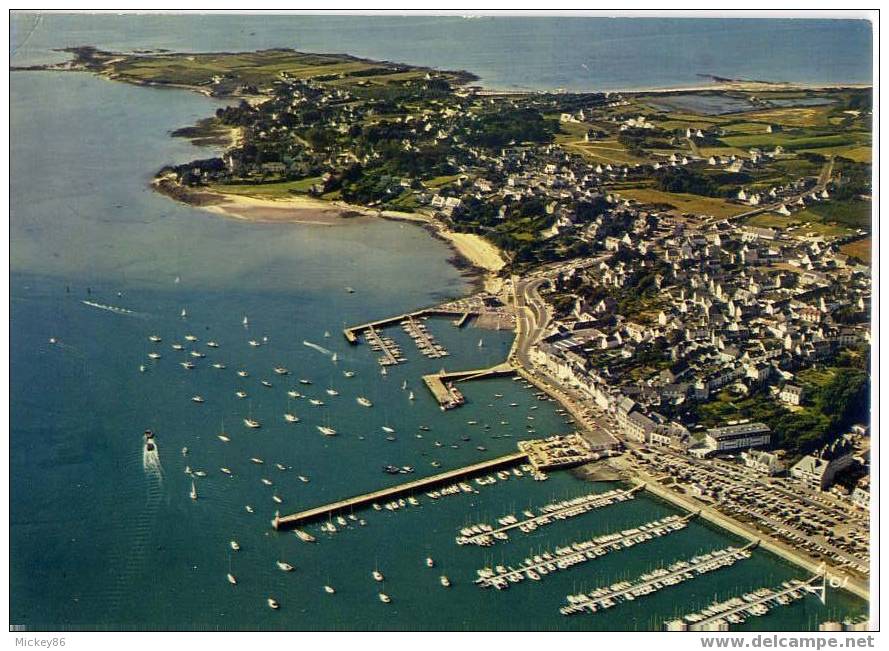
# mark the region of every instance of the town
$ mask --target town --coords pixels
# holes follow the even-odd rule
[[[871,88],[810,89],[739,81],[717,90],[653,93],[499,93],[472,86],[473,76],[333,55],[309,55],[288,50],[255,53],[265,62],[244,79],[231,60],[245,55],[208,55],[193,68],[176,66],[181,55],[123,55],[80,49],[71,65],[135,83],[188,85],[208,94],[238,100],[180,136],[195,138],[232,129],[236,135],[219,156],[166,167],[158,172],[158,188],[179,199],[199,203],[202,195],[240,195],[277,201],[299,196],[375,209],[390,215],[416,215],[455,232],[479,234],[503,253],[501,300],[515,311],[518,336],[509,362],[575,414],[581,435],[595,428],[625,454],[604,462],[750,530],[803,558],[865,585],[868,577],[869,435],[871,267]]]

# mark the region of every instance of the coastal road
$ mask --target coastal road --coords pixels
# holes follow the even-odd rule
[[[514,351],[519,363],[526,368],[532,367],[529,352],[532,346],[538,342],[544,333],[551,317],[548,306],[539,294],[539,288],[550,280],[543,278],[519,279],[515,278],[513,282],[515,294],[515,304],[518,329],[515,347]]]

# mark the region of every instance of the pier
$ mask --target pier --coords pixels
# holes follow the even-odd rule
[[[610,608],[624,601],[632,601],[670,586],[676,585],[734,564],[751,556],[751,551],[758,543],[750,543],[741,548],[729,547],[694,557],[686,561],[679,561],[666,568],[658,569],[640,576],[636,582],[623,581],[607,587],[597,589],[587,594],[569,595],[566,599],[569,604],[560,608],[560,613],[567,616],[587,611],[591,613]]]
[[[815,587],[814,583],[825,580],[822,576],[816,575],[805,581],[794,579],[783,582],[780,589],[762,588],[739,597],[735,597],[721,602],[716,602],[696,613],[692,613],[665,623],[665,629],[672,631],[719,631],[728,630],[729,624],[742,624],[748,616],[760,616],[768,613],[772,608],[786,605],[803,598],[807,594],[823,594],[824,587]]]
[[[433,337],[428,331],[425,324],[417,322],[413,317],[409,317],[402,322],[402,327],[405,331],[414,341],[419,351],[430,359],[444,357],[449,354],[441,345],[437,343]]]
[[[493,587],[499,590],[508,588],[510,583],[518,583],[526,578],[537,581],[550,573],[571,568],[576,565],[590,561],[615,551],[619,551],[674,532],[684,529],[694,514],[683,516],[673,515],[622,531],[603,535],[563,547],[556,548],[553,553],[547,552],[524,559],[521,565],[517,568],[497,566],[496,571],[486,568],[477,571],[479,578],[474,582],[481,588]]]
[[[350,344],[357,345],[361,334],[371,329],[379,329],[400,323],[408,319],[419,318],[426,316],[437,316],[457,318],[461,325],[475,312],[438,307],[435,308],[426,308],[413,312],[401,314],[345,328],[343,332],[344,336]]]
[[[289,515],[277,516],[272,522],[274,529],[285,529],[295,527],[307,522],[326,518],[337,513],[346,512],[377,502],[427,489],[437,485],[446,484],[465,477],[499,468],[508,467],[527,460],[527,456],[523,451],[510,454],[442,473],[367,493]]]
[[[442,372],[423,376],[423,381],[436,399],[442,409],[450,409],[462,405],[465,401],[461,392],[452,383],[483,378],[513,375],[516,371],[508,361],[500,364],[487,368],[450,372]]]
[[[461,529],[456,541],[458,545],[471,544],[481,546],[489,546],[494,544],[496,540],[508,540],[508,531],[517,528],[521,531],[528,533],[557,520],[563,520],[580,515],[596,509],[633,499],[636,493],[645,487],[640,485],[628,490],[617,489],[603,493],[593,493],[568,500],[546,505],[540,508],[538,515],[519,520],[513,516],[506,516],[499,519],[500,527],[496,529],[489,525],[475,525]]]
[[[365,332],[372,349],[383,353],[383,356],[378,360],[381,366],[397,365],[401,358],[401,351],[390,341],[380,336],[375,327],[371,327]]]

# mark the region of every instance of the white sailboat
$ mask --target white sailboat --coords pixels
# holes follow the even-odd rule
[[[196,486],[193,480],[191,483],[191,489],[189,495],[192,500],[196,500],[198,499],[198,495],[196,490]]]
[[[412,401],[416,399],[415,398],[413,391],[410,391],[409,394],[408,398]]]

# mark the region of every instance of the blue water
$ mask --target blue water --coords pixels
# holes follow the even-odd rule
[[[113,50],[164,48],[176,51],[246,51],[274,47],[290,47],[306,51],[345,52],[359,56],[448,69],[466,69],[480,76],[483,84],[494,88],[600,90],[698,85],[707,81],[697,75],[813,83],[868,83],[872,81],[872,34],[870,22],[859,20],[524,17],[344,16],[264,16],[76,15],[42,14],[36,28],[34,14],[13,14],[11,38],[12,62],[19,65],[61,58],[52,48],[90,44]]]
[[[208,154],[168,134],[211,112],[219,104],[193,93],[130,86],[71,73],[14,73],[11,79],[11,380],[11,622],[36,628],[283,629],[659,629],[664,620],[733,594],[805,573],[763,552],[733,568],[600,615],[565,619],[556,611],[567,593],[638,575],[652,566],[739,541],[699,521],[683,532],[504,593],[483,592],[471,584],[476,568],[501,561],[518,562],[531,551],[661,518],[675,509],[647,496],[524,535],[490,550],[456,547],[452,538],[464,524],[615,485],[586,483],[560,471],[543,483],[517,478],[400,512],[360,512],[368,523],[328,536],[311,526],[320,543],[311,546],[268,527],[275,510],[294,511],[400,480],[380,471],[385,464],[416,466],[416,476],[466,464],[513,450],[519,438],[571,431],[552,406],[505,378],[466,385],[467,406],[442,414],[419,381],[443,363],[422,358],[399,328],[391,330],[411,360],[383,379],[367,346],[350,347],[339,333],[344,324],[396,313],[467,293],[468,280],[449,264],[450,250],[415,226],[385,221],[354,221],[344,226],[246,224],[176,204],[148,189],[148,181],[160,165]],[[86,42],[112,47],[183,47],[193,19],[47,16],[17,52],[36,56],[55,46]],[[433,319],[429,329],[453,353],[443,364],[453,370],[502,360],[512,333],[456,328],[446,320]],[[825,608],[811,598],[747,625],[775,629],[816,628],[818,622],[864,611],[861,600],[833,591]],[[191,46],[197,49],[253,48],[260,19],[249,19],[228,42],[221,19],[210,20]],[[193,332],[207,356],[193,372],[184,370],[170,344]],[[147,426],[159,433],[161,473],[144,470],[140,434]],[[382,569],[393,604],[381,605],[370,571]],[[328,403],[322,408],[287,399],[286,389],[293,386]],[[191,502],[185,466],[208,473],[197,481],[200,500]],[[83,299],[124,307],[133,313],[119,314],[83,305]],[[163,336],[158,362],[147,360],[152,333]],[[338,362],[302,344],[306,339],[338,353]],[[240,422],[249,414],[265,423],[261,430],[249,431]],[[315,428],[322,423],[337,428],[339,436],[324,439]],[[295,411],[303,421],[292,426],[283,421],[284,410]],[[297,44],[306,49],[341,49],[341,40],[326,45]],[[438,584],[439,573],[448,573],[455,585],[447,591]],[[271,373],[281,363],[294,371],[286,380]],[[297,567],[290,575],[275,569],[278,558]],[[355,404],[357,394],[372,398],[372,410]],[[215,438],[223,423],[232,440],[226,444]],[[271,594],[283,607],[274,613],[264,603]],[[400,386],[405,379],[417,395],[412,403]],[[397,429],[396,441],[386,441],[383,425]],[[422,560],[431,554],[439,567],[428,571]],[[253,349],[246,340],[264,337],[268,344]],[[229,570],[239,577],[234,589],[224,578]],[[202,345],[211,337],[222,345],[217,351]],[[208,367],[216,360],[229,364],[224,372]],[[332,398],[322,391],[330,384],[342,393]],[[252,374],[242,380],[233,371],[243,366]],[[236,554],[227,545],[233,537],[243,546]],[[325,583],[338,588],[335,597],[321,591]],[[313,380],[310,388],[295,384],[301,376]],[[203,406],[190,401],[195,393],[206,397]],[[416,437],[422,424],[433,430]]]

